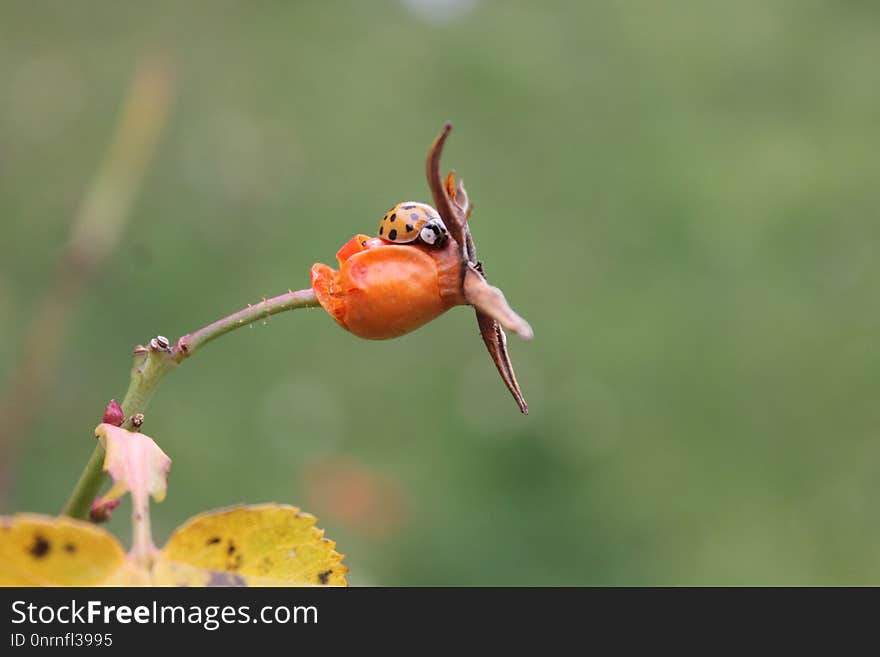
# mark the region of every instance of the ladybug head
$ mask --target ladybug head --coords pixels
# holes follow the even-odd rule
[[[441,219],[437,218],[429,221],[423,226],[420,232],[420,236],[421,240],[430,245],[439,247],[443,247],[448,239],[448,232]]]

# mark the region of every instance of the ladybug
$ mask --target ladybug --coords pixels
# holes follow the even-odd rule
[[[382,219],[378,231],[379,237],[395,243],[408,243],[420,239],[428,245],[442,247],[448,239],[448,230],[436,210],[427,204],[415,202],[402,202],[393,207]]]

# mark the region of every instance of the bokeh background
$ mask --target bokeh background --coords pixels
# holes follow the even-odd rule
[[[511,353],[532,413],[521,417],[485,353],[471,312],[459,308],[400,340],[370,343],[345,334],[320,309],[284,314],[216,341],[165,380],[149,410],[145,427],[174,459],[168,499],[153,509],[157,543],[194,512],[240,502],[289,501],[317,514],[360,585],[880,584],[879,288],[880,5],[858,0],[541,2],[469,0],[408,0],[379,2],[48,3],[7,2],[0,9],[0,369],[5,398],[14,398],[30,322],[57,283],[57,265],[110,144],[133,76],[160,61],[171,97],[163,131],[112,252],[83,284],[63,321],[49,323],[61,339],[31,418],[0,455],[15,476],[0,507],[57,513],[93,448],[91,433],[108,399],[125,394],[132,346],[159,333],[174,338],[263,297],[306,286],[313,261],[334,262],[335,250],[355,232],[373,232],[382,213],[400,199],[429,200],[422,164],[428,145],[446,118],[455,124],[444,162],[465,178],[474,203],[473,234],[492,279],[536,329],[533,343],[511,338]],[[109,526],[127,540],[127,510],[122,506]]]

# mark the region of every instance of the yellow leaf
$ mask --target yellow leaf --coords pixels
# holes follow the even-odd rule
[[[343,557],[315,525],[315,517],[288,505],[266,504],[217,510],[195,516],[175,531],[163,550],[157,554],[150,569],[135,555],[126,555],[119,541],[107,531],[92,524],[68,518],[26,514],[0,518],[0,586],[298,586],[321,585],[345,586],[347,569],[341,562]]]
[[[93,586],[102,584],[123,565],[126,559],[125,552],[116,538],[105,530],[88,523],[64,517],[58,518],[36,514],[20,514],[10,517],[0,517],[0,586]]]
[[[154,585],[225,586],[279,586],[346,585],[345,573],[349,570],[341,563],[343,556],[335,550],[335,543],[325,538],[323,531],[315,527],[315,517],[292,506],[274,504],[235,507],[205,513],[194,517],[175,531],[164,548],[156,557],[153,572]]]

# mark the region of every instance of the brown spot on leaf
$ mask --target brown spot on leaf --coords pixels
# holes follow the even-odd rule
[[[206,545],[213,545],[219,543],[221,540],[221,538],[216,536],[210,538],[206,541]]]
[[[76,545],[72,543],[66,543],[63,547],[64,551],[68,553],[68,554],[72,554],[76,553],[77,549]]]
[[[325,585],[327,584],[329,577],[332,573],[332,569],[331,569],[318,573],[318,580],[320,584]]]
[[[41,559],[47,556],[51,549],[51,544],[46,538],[39,534],[34,537],[34,542],[28,550],[29,553],[36,559]]]
[[[230,540],[227,547],[227,554],[230,555],[234,554],[236,550],[236,546],[232,540]]]

